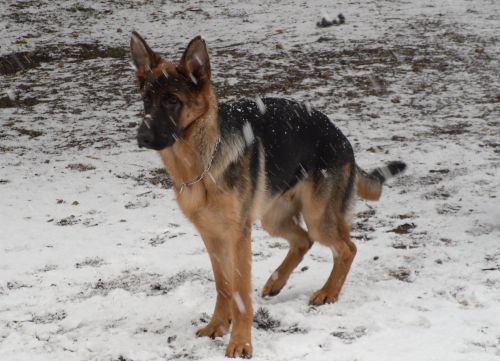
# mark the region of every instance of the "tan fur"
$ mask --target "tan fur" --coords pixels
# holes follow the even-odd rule
[[[301,202],[292,195],[293,191],[288,194],[276,199],[264,215],[262,219],[262,226],[271,236],[285,238],[289,242],[290,248],[285,258],[279,267],[275,270],[266,283],[262,292],[262,296],[272,296],[278,293],[283,288],[292,272],[302,260],[303,257],[311,247],[313,243],[308,234],[301,226],[298,221],[300,216]]]
[[[356,179],[356,191],[359,196],[364,199],[369,200],[375,201],[380,199],[382,192],[382,184],[378,183],[371,180],[362,174],[358,172]]]

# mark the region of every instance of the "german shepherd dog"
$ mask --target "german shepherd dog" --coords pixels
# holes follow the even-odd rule
[[[251,231],[253,222],[260,219],[262,226],[270,235],[285,238],[290,244],[288,255],[265,283],[262,296],[273,296],[279,293],[315,240],[332,249],[334,259],[333,269],[326,282],[310,299],[312,306],[336,302],[356,252],[356,247],[350,238],[350,212],[356,194],[365,199],[376,200],[380,197],[383,183],[389,178],[403,171],[406,166],[401,162],[392,162],[367,174],[356,165],[351,145],[338,128],[322,113],[296,102],[279,98],[267,98],[219,104],[211,80],[211,69],[206,42],[199,36],[191,40],[178,64],[172,63],[153,51],[139,34],[133,32],[131,38],[131,52],[144,105],[145,117],[139,128],[137,138],[139,146],[158,151],[173,182],[173,188],[180,208],[198,230],[208,251],[215,279],[217,295],[213,316],[208,324],[196,332],[198,336],[217,337],[227,332],[232,321],[232,333],[226,351],[227,357],[252,357],[251,335],[253,316],[251,297]],[[306,227],[302,227],[301,215]]]

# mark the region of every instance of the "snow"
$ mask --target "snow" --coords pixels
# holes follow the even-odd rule
[[[500,7],[495,0],[338,2],[259,1],[106,1],[44,0],[35,2],[7,0],[0,3],[0,62],[0,360],[222,360],[229,334],[220,339],[196,338],[195,331],[207,323],[217,296],[208,255],[198,234],[180,212],[155,152],[139,149],[134,136],[144,114],[128,58],[108,53],[86,56],[81,44],[128,49],[131,31],[135,29],[156,49],[177,62],[190,39],[201,33],[207,41],[214,83],[221,98],[281,96],[297,100],[326,113],[352,142],[359,165],[368,171],[390,160],[404,160],[409,167],[405,175],[387,182],[380,203],[357,202],[352,233],[358,252],[337,304],[318,307],[308,306],[309,296],[324,283],[332,268],[331,250],[315,244],[278,296],[262,299],[259,291],[287,253],[285,241],[270,237],[256,223],[253,234],[253,309],[264,308],[277,323],[271,329],[253,327],[254,360],[400,360],[479,361],[498,360],[500,353],[500,162],[499,129]],[[346,24],[320,29],[315,26],[323,13],[344,13]],[[39,64],[25,63],[22,52],[47,49]],[[5,61],[22,65],[19,72],[4,74]]]

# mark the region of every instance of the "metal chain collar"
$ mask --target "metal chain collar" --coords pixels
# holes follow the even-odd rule
[[[203,180],[203,178],[207,175],[211,168],[214,159],[218,149],[218,147],[221,142],[221,138],[219,137],[215,145],[214,150],[208,164],[207,168],[202,172],[200,176],[193,180],[188,182],[183,182],[180,187],[179,194],[183,192],[186,187],[189,187]]]

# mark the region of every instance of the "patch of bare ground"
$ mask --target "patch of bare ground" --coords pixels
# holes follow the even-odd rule
[[[148,273],[133,271],[125,271],[113,278],[99,279],[95,282],[87,285],[87,290],[78,295],[85,298],[97,295],[107,296],[112,290],[121,289],[133,293],[145,292],[148,295],[152,296],[157,295],[166,294],[175,288],[186,282],[197,281],[201,281],[205,282],[211,278],[206,271],[197,270],[193,271],[183,271],[169,277],[154,273]]]
[[[127,173],[119,174],[115,174],[116,177],[122,179],[132,179],[140,185],[149,184],[156,186],[160,186],[163,188],[167,189],[171,188],[173,184],[171,178],[166,172],[164,168],[157,168],[150,170],[144,170],[137,173],[131,174]]]
[[[13,53],[0,56],[0,75],[12,75],[21,73],[39,66],[44,63],[56,63],[63,67],[65,62],[79,62],[90,59],[103,58],[112,58],[123,59],[128,57],[128,50],[120,47],[112,47],[101,45],[97,43],[93,44],[87,44],[83,43],[70,45],[66,44],[56,44],[37,49],[30,51]]]
[[[391,232],[399,234],[407,234],[411,232],[417,226],[413,223],[404,223],[389,231],[387,232]]]
[[[236,43],[218,47],[216,43],[210,45],[212,60],[218,67],[214,77],[215,87],[221,100],[230,98],[274,94],[287,97],[297,93],[305,94],[302,100],[327,99],[329,109],[342,107],[350,112],[364,114],[367,97],[376,97],[392,106],[402,107],[403,117],[418,114],[425,116],[449,114],[455,100],[451,99],[436,106],[429,106],[416,96],[421,94],[427,97],[444,93],[455,83],[460,83],[462,79],[452,77],[457,72],[484,74],[484,96],[479,94],[467,102],[499,102],[487,75],[492,58],[488,56],[488,46],[496,40],[459,36],[453,26],[433,20],[419,18],[408,24],[417,37],[413,43],[405,43],[401,38],[396,42],[379,43],[355,41],[346,46],[335,39],[322,36],[309,44],[297,44],[287,47],[272,39],[263,39],[274,51],[259,52],[260,47]],[[141,116],[140,100],[129,64],[129,49],[93,43],[62,44],[49,45],[30,51],[1,55],[0,60],[0,74],[10,94],[0,94],[0,108],[22,109],[31,112],[41,120],[57,124],[53,131],[60,140],[56,150],[41,148],[43,152],[56,152],[74,148],[79,150],[87,148],[106,149],[118,147],[120,141],[133,141],[136,128]],[[458,137],[473,131],[468,121],[457,119],[443,124],[433,124],[428,130],[415,135],[416,140],[426,137]],[[102,114],[114,124],[113,134],[91,120]],[[18,126],[17,132],[35,138],[41,137],[40,131]],[[112,115],[119,109],[130,108],[132,116],[125,119]],[[463,55],[462,47],[471,45],[480,51],[472,51],[472,60]],[[361,119],[377,122],[379,115],[372,111]],[[395,135],[391,140],[405,144],[415,140]],[[497,154],[499,150],[495,142],[483,144]],[[428,34],[444,33],[445,41],[438,41]],[[405,85],[400,82],[412,74],[417,77]],[[0,138],[13,135],[0,127]],[[398,91],[402,86],[408,93],[406,97]],[[16,115],[11,115],[9,121],[16,123]],[[490,122],[484,126],[499,128]],[[68,125],[68,114],[74,120]],[[82,10],[74,10],[81,15],[86,13]]]

